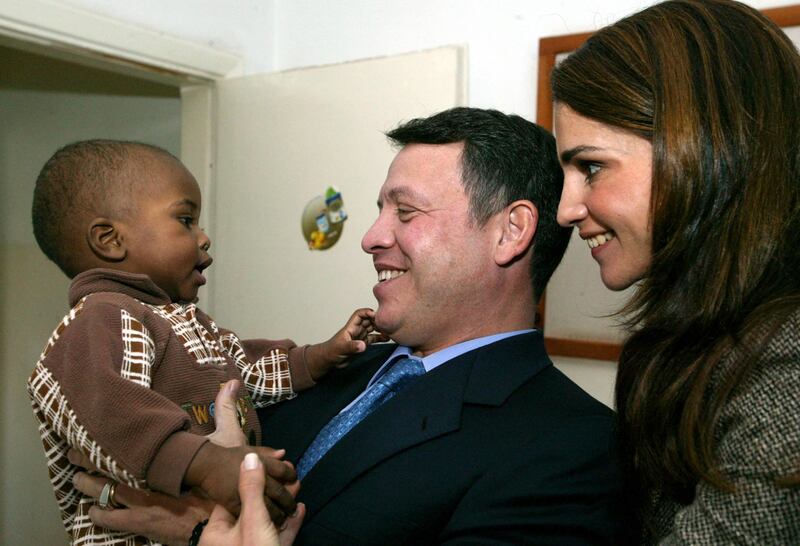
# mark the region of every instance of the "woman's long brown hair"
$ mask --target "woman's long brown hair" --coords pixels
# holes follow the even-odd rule
[[[760,350],[800,302],[800,59],[795,47],[782,31],[759,12],[740,3],[722,0],[676,0],[658,4],[599,31],[553,70],[553,98],[582,115],[645,137],[653,144],[651,215],[653,257],[651,265],[623,313],[632,333],[623,348],[617,375],[616,399],[623,456],[636,477],[639,491],[660,488],[677,501],[688,503],[700,478],[724,490],[733,488],[716,467],[712,431],[723,405],[757,360]],[[729,373],[714,377],[722,360],[733,362]],[[784,479],[785,485],[799,484],[796,476]]]

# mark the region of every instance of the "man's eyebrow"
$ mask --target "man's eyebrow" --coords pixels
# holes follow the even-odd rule
[[[562,164],[567,164],[577,155],[584,152],[588,152],[597,151],[601,149],[595,146],[581,145],[564,151],[561,153],[560,158]]]
[[[424,195],[414,190],[407,186],[398,186],[389,190],[386,195],[387,199],[395,202],[405,198],[421,204],[427,204],[428,202]],[[383,204],[379,199],[379,207]]]

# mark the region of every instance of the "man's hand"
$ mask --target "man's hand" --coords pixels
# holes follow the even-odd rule
[[[243,506],[238,521],[220,505],[215,508],[201,536],[200,546],[290,546],[293,542],[305,513],[304,505],[298,504],[297,513],[288,520],[285,528],[279,534],[274,524],[269,519],[266,507],[263,501],[263,494],[265,483],[264,468],[256,454],[247,454],[242,463],[239,476],[239,495]]]
[[[388,337],[375,331],[374,318],[375,312],[368,308],[360,308],[353,313],[343,328],[327,341],[323,343],[308,346],[306,350],[306,365],[312,377],[315,381],[321,378],[334,366],[346,365],[346,360],[356,354],[363,352],[369,344],[382,341],[387,341]]]

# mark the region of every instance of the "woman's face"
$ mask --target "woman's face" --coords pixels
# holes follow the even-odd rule
[[[643,277],[651,261],[651,233],[649,215],[652,169],[652,145],[648,140],[627,131],[581,116],[564,104],[557,104],[555,112],[555,132],[559,156],[564,170],[564,186],[558,211],[558,221],[563,226],[577,226],[581,238],[587,241],[592,256],[598,262],[603,283],[611,290],[623,290]]]

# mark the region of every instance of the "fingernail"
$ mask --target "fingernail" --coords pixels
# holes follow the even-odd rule
[[[247,470],[254,470],[258,467],[259,463],[259,459],[257,454],[251,452],[246,455],[244,459],[244,468]]]
[[[232,396],[236,394],[237,390],[237,386],[235,382],[233,381],[229,381],[226,388],[228,392],[228,394],[232,395]]]

